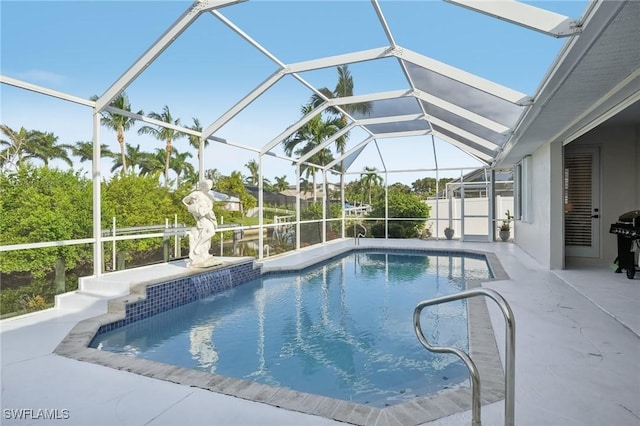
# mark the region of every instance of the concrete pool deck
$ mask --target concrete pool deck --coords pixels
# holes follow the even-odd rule
[[[512,306],[517,324],[516,359],[516,425],[640,425],[640,276],[630,280],[602,265],[572,265],[564,271],[547,271],[514,244],[504,243],[461,243],[457,241],[431,241],[410,240],[402,242],[403,247],[476,250],[496,253],[510,279],[489,282],[482,285],[500,292]],[[155,379],[55,355],[53,351],[78,322],[106,313],[108,297],[95,294],[74,294],[56,308],[0,322],[0,338],[2,361],[2,424],[115,425],[141,424],[148,425],[332,425],[340,422],[215,393],[206,390]],[[330,243],[266,261],[265,269],[277,269],[285,263],[304,264],[310,260],[333,256],[337,251],[353,247],[354,240]],[[146,277],[170,273],[180,266],[174,263],[125,271],[133,282],[136,273]],[[503,424],[502,401],[483,406],[482,419],[484,425]],[[495,330],[498,349],[504,359],[503,323],[502,314],[489,302],[488,309]],[[470,424],[471,415],[469,411],[425,423],[431,425]],[[360,247],[372,244],[396,246],[399,242],[363,239]],[[41,409],[60,418],[50,420],[37,419]],[[32,419],[15,419],[20,412]]]

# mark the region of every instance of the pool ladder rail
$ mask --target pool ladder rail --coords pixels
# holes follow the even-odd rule
[[[360,245],[360,238],[365,237],[366,237],[367,230],[365,226],[361,223],[358,223],[354,222],[354,229],[355,245]],[[356,228],[357,224],[362,229],[364,233],[360,232],[357,232]]]
[[[477,288],[420,302],[415,308],[413,317],[414,329],[419,341],[427,350],[437,353],[451,353],[457,355],[466,365],[470,372],[472,391],[472,426],[481,426],[481,406],[480,399],[481,387],[478,369],[467,353],[455,347],[434,346],[429,343],[423,334],[420,319],[422,310],[428,306],[479,296],[487,296],[496,302],[502,311],[506,322],[505,339],[505,352],[506,356],[505,367],[505,416],[504,425],[513,426],[515,418],[514,406],[515,378],[515,319],[509,305],[503,297],[494,290],[481,288]]]

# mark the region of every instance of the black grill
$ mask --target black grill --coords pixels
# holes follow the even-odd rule
[[[625,213],[618,218],[618,222],[610,226],[610,233],[617,234],[618,256],[614,263],[616,263],[618,267],[615,272],[620,273],[626,269],[626,274],[629,279],[633,279],[637,267],[636,254],[640,248],[640,210],[636,210]]]

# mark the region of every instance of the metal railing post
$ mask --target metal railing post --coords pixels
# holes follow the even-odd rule
[[[180,255],[180,247],[179,236],[177,232],[178,231],[175,231],[174,236],[174,258],[178,258]],[[177,214],[174,214],[174,230],[177,230],[178,225],[177,218]]]
[[[428,300],[418,303],[414,311],[414,330],[421,344],[430,351],[438,353],[452,353],[460,357],[468,367],[472,380],[472,425],[481,425],[480,402],[480,381],[476,366],[466,353],[457,348],[433,346],[426,339],[422,331],[420,320],[421,312],[425,307],[477,296],[487,296],[496,302],[502,311],[506,323],[505,340],[505,425],[510,426],[515,425],[515,319],[509,305],[503,297],[493,289],[476,288],[458,293]]]
[[[117,268],[116,267],[116,239],[115,241],[116,233],[116,216],[112,217],[112,237],[113,235],[114,239],[112,242],[112,269],[114,272]]]

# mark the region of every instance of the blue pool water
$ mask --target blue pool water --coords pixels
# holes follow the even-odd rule
[[[490,274],[485,258],[456,255],[431,255],[395,252],[391,253],[355,252],[301,273],[271,275],[97,336],[91,346],[108,351],[315,394],[381,407],[432,394],[446,388],[456,387],[468,379],[468,370],[455,356],[429,353],[420,345],[413,331],[412,316],[416,304],[422,300],[463,290],[467,279],[489,279]],[[423,311],[423,329],[430,342],[468,349],[466,310],[464,300],[434,307]]]

